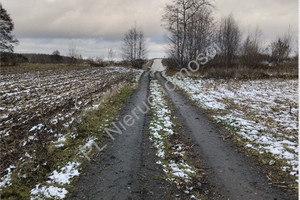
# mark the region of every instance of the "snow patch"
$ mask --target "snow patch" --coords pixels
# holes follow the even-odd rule
[[[49,176],[49,177],[51,181],[48,181],[48,183],[52,183],[50,182],[61,184],[70,184],[70,180],[74,177],[79,175],[78,167],[80,166],[80,163],[76,162],[68,162],[66,166],[60,169],[61,172],[57,172],[56,170],[51,173],[53,174]]]

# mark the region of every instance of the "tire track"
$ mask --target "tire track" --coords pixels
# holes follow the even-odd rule
[[[174,199],[176,194],[181,193],[176,187],[169,184],[165,181],[159,178],[163,173],[161,168],[159,168],[155,161],[155,153],[149,140],[148,117],[147,106],[143,103],[147,102],[150,78],[149,76],[150,72],[145,72],[142,76],[140,82],[140,86],[132,95],[127,104],[124,108],[119,118],[119,122],[123,120],[125,116],[131,115],[135,117],[135,123],[131,126],[125,126],[126,130],[122,129],[122,134],[111,134],[115,138],[114,142],[110,140],[105,142],[108,148],[98,156],[93,159],[86,170],[86,174],[80,176],[75,186],[75,189],[70,199],[75,200],[87,200],[134,199]],[[137,109],[139,106],[143,112]]]
[[[137,111],[135,113],[137,118],[133,126],[127,126],[125,131],[122,129],[122,135],[113,134],[115,140],[107,144],[108,147],[105,152],[101,152],[101,155],[96,157],[94,161],[92,161],[88,167],[85,175],[80,177],[75,187],[75,191],[71,199],[93,199],[97,200],[104,199],[106,200],[111,199],[135,199],[139,198],[139,190],[137,173],[140,167],[142,150],[141,146],[143,129],[146,122],[146,115]],[[149,81],[149,72],[145,72],[141,78],[140,87],[132,95],[128,103],[122,112],[119,121],[122,121],[124,116],[128,115],[132,115],[132,111],[138,106],[144,109],[142,102],[146,102],[148,93]]]

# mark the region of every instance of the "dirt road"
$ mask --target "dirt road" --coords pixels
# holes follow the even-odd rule
[[[160,199],[161,196],[164,199],[172,198],[173,193],[177,194],[176,188],[169,185],[164,181],[154,177],[161,175],[162,171],[158,169],[155,163],[155,155],[148,140],[146,127],[147,117],[148,113],[143,113],[136,109],[138,106],[141,110],[146,111],[146,106],[142,103],[147,101],[149,82],[149,72],[145,72],[141,79],[140,86],[132,95],[127,105],[120,116],[119,121],[123,121],[125,115],[135,115],[135,123],[131,126],[125,126],[126,130],[119,127],[122,131],[121,135],[117,134],[113,134],[114,140],[107,143],[108,148],[93,160],[88,167],[85,175],[81,175],[75,187],[74,195],[69,199],[81,200],[86,199],[92,200],[127,199]]]
[[[152,65],[150,70],[153,71],[159,71],[160,72],[165,70],[166,68],[163,66],[161,61],[163,60],[161,59],[155,59]]]
[[[123,130],[121,135],[114,134],[115,139],[113,142],[109,142],[106,151],[97,156],[87,169],[87,173],[79,178],[74,194],[70,199],[175,199],[183,193],[179,191],[173,186],[162,180],[156,178],[163,173],[155,161],[155,155],[149,141],[149,132],[147,129],[148,113],[136,112],[138,118],[133,125]],[[203,112],[198,108],[194,106],[179,92],[166,90],[170,101],[175,109],[175,113],[180,120],[187,131],[183,134],[188,138],[192,138],[196,146],[197,152],[202,159],[210,182],[213,186],[213,190],[220,194],[216,199],[245,200],[256,199],[254,200],[296,199],[271,186],[265,177],[259,170],[252,160],[237,152],[230,141],[224,141],[221,137],[227,135],[226,131],[221,130],[208,120]],[[144,110],[147,108],[141,103],[145,102],[148,96],[149,80],[149,72],[145,72],[142,76],[139,89],[135,91],[121,115],[120,119],[128,114],[132,114],[132,110],[139,106]],[[152,69],[160,71],[164,69],[160,60],[155,60]],[[166,80],[157,72],[157,79],[164,85]]]

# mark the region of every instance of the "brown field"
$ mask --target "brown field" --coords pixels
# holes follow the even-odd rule
[[[1,128],[0,132],[1,138],[1,169],[7,169],[10,166],[15,166],[18,162],[23,161],[27,158],[26,155],[37,155],[36,149],[43,149],[49,142],[54,140],[63,133],[66,128],[69,128],[79,114],[86,108],[92,106],[93,102],[98,101],[106,92],[132,81],[138,73],[137,71],[124,68],[111,67],[107,68],[97,68],[81,65],[70,66],[66,65],[31,65],[33,64],[13,67],[1,67],[1,90],[0,94],[1,98],[1,104],[0,108],[1,112],[0,123]],[[1,170],[1,177],[8,172]]]

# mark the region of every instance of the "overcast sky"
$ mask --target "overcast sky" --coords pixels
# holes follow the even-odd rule
[[[62,54],[67,55],[70,44],[75,44],[84,57],[93,57],[100,56],[105,58],[110,47],[117,53],[120,48],[120,42],[125,32],[136,23],[138,27],[142,28],[147,38],[148,50],[148,57],[164,57],[167,42],[165,38],[166,33],[161,25],[161,17],[165,4],[171,2],[171,0],[0,0],[3,6],[11,16],[15,24],[15,28],[14,33],[21,43],[15,48],[15,52],[26,53],[46,53],[51,54],[55,49],[59,50]],[[256,25],[262,30],[264,42],[268,42],[285,33],[289,26],[294,30],[295,38],[298,33],[298,0],[214,0],[215,10],[214,10],[216,22],[222,17],[232,13],[239,24],[244,34],[255,29]]]

